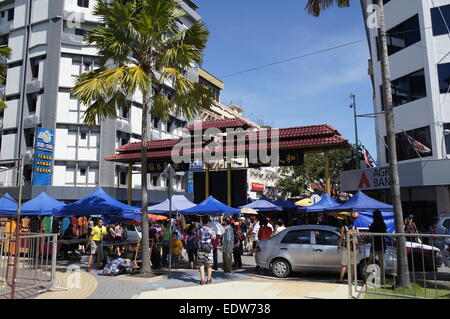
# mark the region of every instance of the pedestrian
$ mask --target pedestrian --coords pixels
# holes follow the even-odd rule
[[[234,269],[238,270],[242,268],[242,259],[241,257],[243,253],[243,246],[242,244],[243,236],[242,232],[240,228],[240,224],[241,223],[237,222],[234,225],[234,242],[233,253],[234,265]]]
[[[211,242],[216,236],[214,231],[209,225],[210,220],[209,216],[204,216],[202,221],[204,225],[199,228],[197,239],[198,237],[198,246],[197,265],[199,266],[200,278],[200,285],[209,284],[212,282],[212,273],[213,257],[212,246]],[[207,279],[205,282],[205,266],[207,269]]]
[[[258,235],[260,227],[260,225],[258,220],[255,216],[253,219],[252,227],[251,225],[252,237],[252,250],[250,256],[251,256],[254,254],[258,240]]]
[[[102,241],[104,237],[108,234],[107,229],[103,224],[103,220],[99,218],[97,226],[93,227],[89,240],[90,246],[90,256],[88,262],[87,271],[90,271],[92,264],[94,256],[96,256],[96,262],[97,268],[100,268],[101,264],[103,260]]]
[[[276,229],[275,230],[275,235],[279,233],[285,229],[287,228],[284,225],[284,224],[283,220],[279,219],[281,220],[278,220]]]
[[[216,235],[215,239],[213,239],[211,243],[213,248],[213,269],[217,271],[218,269],[218,250],[221,249],[222,245],[222,236],[220,235]]]
[[[355,253],[359,248],[356,242],[356,246],[352,237],[353,233],[357,231],[353,226],[353,222],[351,218],[346,218],[341,227],[340,228],[340,237],[338,242],[337,253],[341,253],[341,266],[340,277],[339,281],[340,283],[344,282],[344,277],[347,272],[348,264],[352,265],[352,260],[349,259],[354,256],[354,262],[356,262],[356,257]],[[347,242],[347,238],[348,234],[350,237],[350,247],[348,247]]]
[[[371,252],[369,258],[369,264],[375,264],[375,258],[378,258],[378,264],[381,271],[380,275],[383,282],[382,284],[384,284],[385,275],[384,270],[384,255],[386,248],[386,244],[384,236],[374,236],[372,242],[371,248]],[[369,233],[387,233],[387,227],[384,221],[382,214],[380,210],[375,210],[373,213],[373,223],[369,227]]]
[[[184,239],[185,239],[185,248],[187,253],[190,266],[191,269],[194,269],[194,263],[195,263],[197,259],[198,243],[197,245],[198,240],[197,235],[195,229],[195,225],[189,225],[187,232]]]
[[[163,224],[162,235],[161,247],[162,245],[162,266],[167,268],[168,264],[168,259],[170,247],[170,221],[166,220]]]
[[[419,232],[416,224],[414,220],[414,216],[415,215],[411,214],[406,218],[405,223],[405,232],[409,234],[419,234]],[[413,236],[409,237],[409,240],[413,242],[417,242],[421,243],[421,239],[417,236]]]
[[[225,232],[223,236],[223,245],[222,249],[223,255],[223,269],[225,274],[229,274],[232,273],[232,256],[234,244],[234,230],[232,224],[231,226],[231,221],[229,218],[225,218],[225,226],[226,224]]]
[[[268,222],[267,220],[264,220],[261,222],[261,226],[258,233],[258,239],[261,240],[267,240],[272,238],[273,231],[271,230],[273,229],[268,226]]]
[[[171,244],[171,251],[172,257],[171,261],[173,268],[177,268],[179,264],[182,251],[183,247],[182,243],[178,236],[178,235],[176,232],[172,233]]]

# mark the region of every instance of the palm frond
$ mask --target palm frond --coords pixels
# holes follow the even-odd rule
[[[334,5],[338,5],[338,7],[349,7],[350,5],[350,0],[308,0],[308,2],[305,9],[307,13],[313,16],[320,16],[321,12],[325,10]]]
[[[7,107],[7,106],[6,102],[2,99],[0,99],[0,111],[2,111],[6,109]]]

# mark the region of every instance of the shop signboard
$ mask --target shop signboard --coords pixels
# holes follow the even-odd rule
[[[251,190],[254,191],[264,191],[265,189],[265,184],[261,183],[257,183],[253,182],[251,184]]]
[[[55,135],[54,130],[38,127],[36,130],[36,136],[34,156],[33,184],[35,186],[50,186],[52,183],[53,168],[54,146],[55,146],[54,139]]]

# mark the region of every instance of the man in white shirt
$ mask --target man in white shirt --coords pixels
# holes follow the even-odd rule
[[[281,220],[280,219],[277,223],[277,228],[276,226],[275,234],[277,234],[287,228],[284,226],[284,222]]]

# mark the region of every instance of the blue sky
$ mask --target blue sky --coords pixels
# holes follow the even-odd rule
[[[353,110],[348,107],[351,102],[348,96],[352,92],[357,95],[358,114],[373,113],[371,80],[367,74],[367,64],[369,53],[366,40],[351,46],[259,70],[225,78],[225,89],[222,94],[221,102],[226,105],[232,102],[243,106],[248,116],[255,120],[259,119],[275,127],[289,127],[327,123],[335,127],[354,144]],[[364,23],[359,1],[352,1],[352,7],[343,9],[335,8],[328,10],[319,18],[308,16],[303,9],[307,0],[284,0],[280,1],[256,0],[195,0],[200,7],[199,12],[211,33],[205,56],[204,68],[219,78],[225,75],[258,66],[324,49],[352,41],[365,40]],[[372,119],[358,119],[359,129],[359,138],[376,159],[374,124]]]

